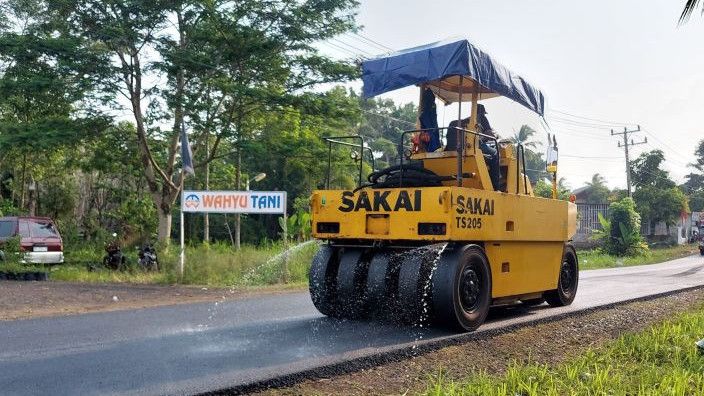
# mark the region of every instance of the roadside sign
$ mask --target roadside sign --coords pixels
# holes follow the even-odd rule
[[[264,214],[284,214],[286,207],[286,192],[282,191],[184,191],[182,195],[182,212],[199,213],[241,213]]]

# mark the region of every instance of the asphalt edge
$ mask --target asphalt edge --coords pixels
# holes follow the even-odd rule
[[[408,345],[394,350],[376,353],[371,355],[352,359],[347,361],[334,363],[298,372],[270,378],[219,390],[200,393],[198,395],[210,396],[239,395],[275,388],[281,388],[295,385],[305,380],[329,378],[376,367],[388,363],[396,362],[415,357],[443,348],[476,340],[483,340],[509,333],[529,325],[536,325],[558,321],[566,318],[584,316],[594,312],[632,303],[647,301],[687,292],[704,289],[704,284],[681,289],[654,294],[588,308],[576,311],[562,313],[548,317],[538,318],[504,327],[477,332],[465,333],[434,341],[427,342],[420,345]]]

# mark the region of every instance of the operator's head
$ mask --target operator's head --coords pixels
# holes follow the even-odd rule
[[[484,105],[482,104],[478,104],[477,107],[478,114],[481,115],[488,114],[485,109]]]

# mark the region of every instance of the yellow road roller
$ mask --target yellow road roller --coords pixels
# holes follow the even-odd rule
[[[488,121],[485,100],[501,96],[510,99],[543,117],[544,99],[542,92],[465,39],[420,46],[362,62],[363,95],[371,97],[404,87],[415,86],[420,89],[420,103],[416,128],[402,133],[399,141],[400,163],[385,169],[374,170],[363,180],[362,157],[371,150],[360,136],[327,137],[328,145],[348,145],[359,159],[359,185],[353,190],[330,189],[330,165],[325,189],[313,191],[311,199],[313,237],[324,241],[311,266],[309,289],[314,306],[325,316],[354,319],[380,313],[382,317],[396,317],[410,323],[429,323],[462,331],[471,331],[483,324],[491,306],[521,303],[528,305],[547,303],[552,307],[572,304],[578,288],[578,257],[570,241],[576,231],[576,204],[556,199],[554,181],[552,199],[536,197],[526,173],[524,147],[497,137]],[[457,118],[448,127],[437,125],[436,102],[459,104]],[[556,180],[557,164],[557,145],[549,142],[546,169]],[[462,103],[471,103],[470,117],[462,118]]]

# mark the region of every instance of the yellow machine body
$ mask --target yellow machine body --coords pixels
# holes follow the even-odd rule
[[[556,289],[564,246],[576,232],[577,209],[572,202],[534,197],[529,182],[522,172],[517,172],[518,166],[513,146],[508,143],[501,143],[500,158],[505,191],[493,191],[484,158],[478,148],[475,154],[470,145],[463,159],[463,173],[472,175],[465,178],[461,187],[450,181],[439,187],[418,187],[378,189],[366,188],[355,191],[337,190],[318,190],[313,192],[311,199],[313,237],[320,239],[374,244],[383,243],[400,245],[410,242],[418,243],[455,242],[483,244],[491,269],[493,298],[528,295]],[[413,158],[423,161],[423,166],[439,174],[452,175],[457,163],[457,152],[418,153]]]

